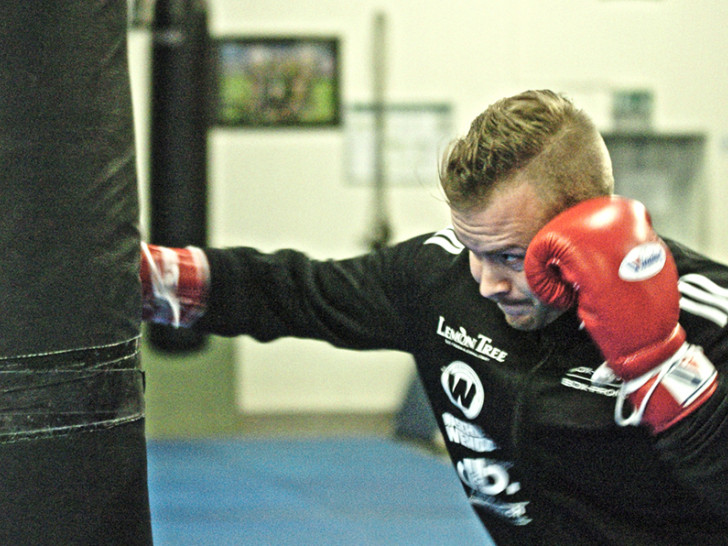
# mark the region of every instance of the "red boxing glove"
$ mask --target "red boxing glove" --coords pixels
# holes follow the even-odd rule
[[[561,213],[543,227],[530,243],[525,260],[525,270],[528,281],[535,294],[545,303],[564,309],[576,303],[579,317],[604,356],[609,370],[601,368],[595,372],[593,381],[607,380],[612,373],[624,381],[615,407],[615,418],[620,425],[646,423],[656,432],[666,429],[696,409],[715,391],[717,380],[715,369],[698,348],[686,344],[684,330],[679,324],[679,293],[677,287],[678,275],[672,255],[653,229],[646,209],[639,202],[619,197],[605,197],[585,201]],[[621,412],[625,397],[634,405],[635,412],[626,418]]]
[[[197,247],[177,248],[170,248],[141,243],[141,263],[140,276],[142,284],[143,311],[142,318],[146,321],[177,327],[189,327],[205,312],[209,282],[209,267],[205,253]]]

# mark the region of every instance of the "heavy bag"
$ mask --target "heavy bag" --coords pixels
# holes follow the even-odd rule
[[[151,530],[147,489],[142,372],[139,363],[140,298],[138,209],[133,126],[126,42],[127,1],[123,0],[48,1],[44,2],[7,2],[0,13],[0,285],[0,481],[2,485],[0,544],[150,544]]]

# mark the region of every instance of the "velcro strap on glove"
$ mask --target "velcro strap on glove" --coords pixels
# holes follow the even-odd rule
[[[209,265],[204,251],[196,247],[187,247],[183,249],[163,247],[142,243],[143,262],[142,266],[143,302],[143,319],[151,322],[178,327],[189,327],[205,313],[209,285]]]
[[[707,358],[700,347],[684,343],[672,357],[648,372],[638,377],[624,382],[619,390],[615,407],[615,422],[621,426],[647,424],[655,434],[666,430],[701,406],[713,393],[717,386],[717,372],[714,366]],[[614,376],[605,363],[593,376],[592,381],[596,383],[602,383]],[[628,400],[634,408],[629,415],[624,414],[624,400]]]

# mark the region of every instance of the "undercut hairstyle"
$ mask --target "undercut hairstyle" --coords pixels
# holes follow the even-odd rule
[[[525,175],[543,201],[547,215],[552,216],[586,199],[612,194],[614,183],[610,158],[603,140],[591,119],[564,96],[548,90],[531,90],[512,97],[502,99],[490,106],[473,121],[467,135],[452,142],[444,154],[440,167],[440,183],[450,206],[462,210],[485,205],[495,189]]]

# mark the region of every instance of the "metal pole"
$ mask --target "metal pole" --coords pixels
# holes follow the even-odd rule
[[[387,245],[391,237],[391,228],[388,217],[386,203],[386,160],[385,156],[386,138],[386,23],[386,15],[382,12],[377,12],[374,17],[372,60],[373,88],[374,138],[374,158],[373,203],[374,213],[372,233],[369,242],[371,249],[377,249]]]

